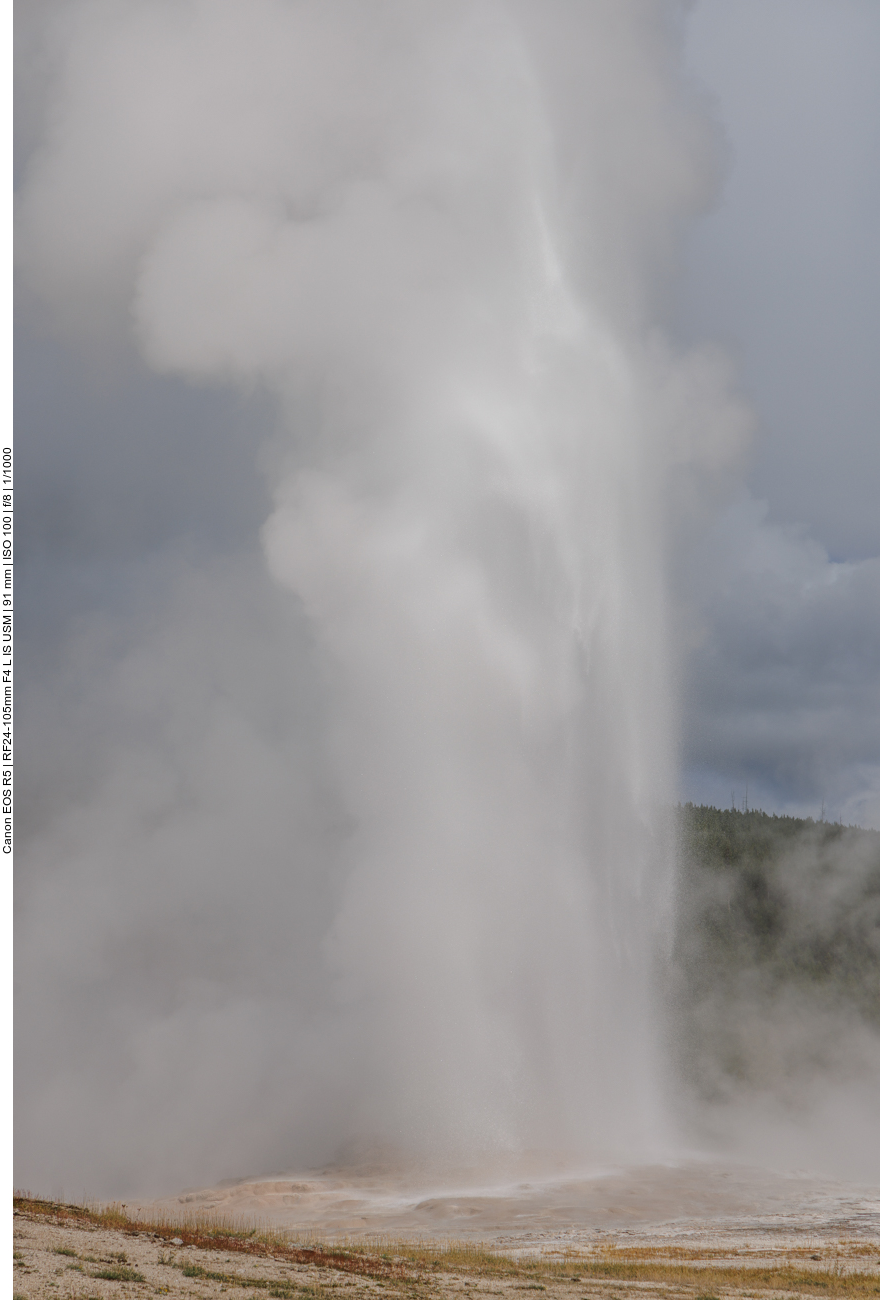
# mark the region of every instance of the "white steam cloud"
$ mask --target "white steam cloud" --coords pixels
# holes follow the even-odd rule
[[[53,694],[32,706],[56,740],[35,766],[47,791],[30,840],[21,929],[20,1182],[107,1194],[157,1189],[334,1156],[360,1142],[436,1163],[538,1150],[638,1157],[667,1142],[653,971],[669,929],[669,855],[655,813],[674,797],[676,730],[666,573],[671,536],[746,437],[748,417],[726,394],[726,368],[712,353],[676,358],[652,326],[680,224],[712,193],[711,145],[679,68],[681,5],[653,0],[430,3],[261,0],[70,4],[52,30],[59,58],[44,130],[22,190],[20,246],[25,277],[61,329],[106,350],[127,325],[153,370],[271,394],[279,430],[263,456],[275,504],[261,536],[265,559],[179,565],[174,598],[117,629],[79,627]]]

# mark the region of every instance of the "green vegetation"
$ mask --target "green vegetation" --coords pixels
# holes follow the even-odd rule
[[[144,1276],[136,1270],[122,1265],[116,1265],[93,1272],[90,1276],[96,1279],[130,1282],[145,1282]]]
[[[726,966],[758,965],[774,981],[798,980],[834,988],[858,1004],[863,1014],[880,1022],[880,832],[754,812],[723,811],[688,804],[679,810],[682,853],[679,947],[692,966],[696,952],[717,970]]]
[[[183,1276],[188,1278],[218,1281],[227,1286],[235,1286],[266,1290],[271,1297],[287,1297],[294,1294],[293,1290],[294,1282],[282,1281],[231,1272],[215,1271],[193,1263],[187,1262],[182,1264],[177,1264],[173,1266],[179,1268]]]
[[[687,805],[678,808],[680,863],[674,978],[682,1066],[702,1093],[719,1097],[734,1083],[773,1089],[797,1076],[803,1081],[841,1056],[842,1035],[857,1024],[880,1030],[880,833],[823,822]]]

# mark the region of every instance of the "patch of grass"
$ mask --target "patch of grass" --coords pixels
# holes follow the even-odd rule
[[[179,1266],[180,1270],[185,1277],[192,1278],[202,1278],[224,1282],[230,1281],[232,1275],[228,1275],[224,1273],[207,1270],[198,1264],[186,1263]]]
[[[700,1292],[703,1297],[717,1297],[723,1290],[785,1290],[807,1295],[823,1294],[847,1297],[880,1295],[880,1283],[875,1275],[856,1272],[845,1274],[835,1270],[806,1271],[786,1264],[764,1268],[711,1265],[699,1269],[700,1286],[711,1288]],[[581,1268],[582,1275],[600,1279],[639,1282],[659,1282],[671,1286],[693,1286],[696,1270],[686,1264],[653,1263],[646,1261],[597,1261]]]
[[[76,1258],[76,1251],[68,1247],[61,1246],[54,1248],[54,1253],[65,1256]]]
[[[90,1276],[96,1279],[126,1282],[142,1282],[146,1280],[142,1274],[136,1270],[122,1265],[116,1265],[92,1273]]]
[[[290,1297],[296,1294],[313,1294],[298,1287],[293,1282],[211,1270],[194,1263],[174,1264],[185,1277],[217,1281],[229,1286],[236,1286],[267,1290],[270,1296]]]

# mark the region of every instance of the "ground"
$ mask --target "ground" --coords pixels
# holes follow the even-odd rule
[[[860,1224],[853,1235],[818,1231],[814,1225],[771,1230],[754,1222],[751,1234],[735,1227],[725,1234],[714,1227],[701,1244],[691,1231],[682,1233],[603,1234],[589,1243],[563,1244],[559,1238],[499,1248],[470,1241],[348,1241],[343,1244],[296,1237],[284,1230],[231,1229],[218,1220],[174,1224],[167,1219],[130,1221],[120,1209],[92,1210],[18,1197],[14,1213],[14,1296],[29,1300],[105,1300],[161,1295],[209,1300],[229,1292],[229,1299],[323,1297],[446,1297],[467,1295],[520,1296],[524,1291],[543,1292],[546,1297],[629,1300],[763,1300],[792,1296],[872,1298],[880,1295],[880,1242]]]

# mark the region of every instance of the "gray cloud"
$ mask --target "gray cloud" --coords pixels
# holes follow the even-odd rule
[[[875,232],[880,215],[878,64],[880,15],[871,3],[790,3],[729,5],[703,0],[688,27],[689,62],[710,88],[728,140],[728,175],[718,209],[694,227],[686,251],[680,305],[683,332],[723,339],[739,360],[744,388],[754,403],[758,422],[747,481],[753,498],[730,510],[699,563],[688,557],[681,569],[702,612],[703,634],[686,673],[684,783],[687,796],[725,805],[749,786],[754,806],[818,815],[825,800],[826,814],[880,826],[876,556],[880,553],[876,485],[880,477],[878,354],[880,350],[880,269]]]
[[[749,784],[752,805],[819,817],[823,803],[827,817],[870,826],[880,825],[880,559],[835,565],[820,546],[799,532],[766,522],[766,509],[746,497],[721,518],[708,544],[688,568],[689,590],[699,604],[702,621],[690,662],[685,701],[687,771],[684,778],[696,794],[727,807],[733,785],[739,802]]]
[[[734,349],[741,362],[744,382],[761,418],[749,483],[757,498],[769,500],[772,521],[804,528],[839,561],[880,554],[880,529],[873,488],[880,477],[880,440],[877,435],[880,388],[876,358],[880,350],[880,261],[876,233],[880,212],[880,79],[880,15],[871,1],[782,0],[771,9],[752,0],[733,5],[701,0],[689,26],[689,62],[709,84],[728,139],[729,155],[723,202],[692,233],[681,290],[685,317],[697,337],[717,336]]]

